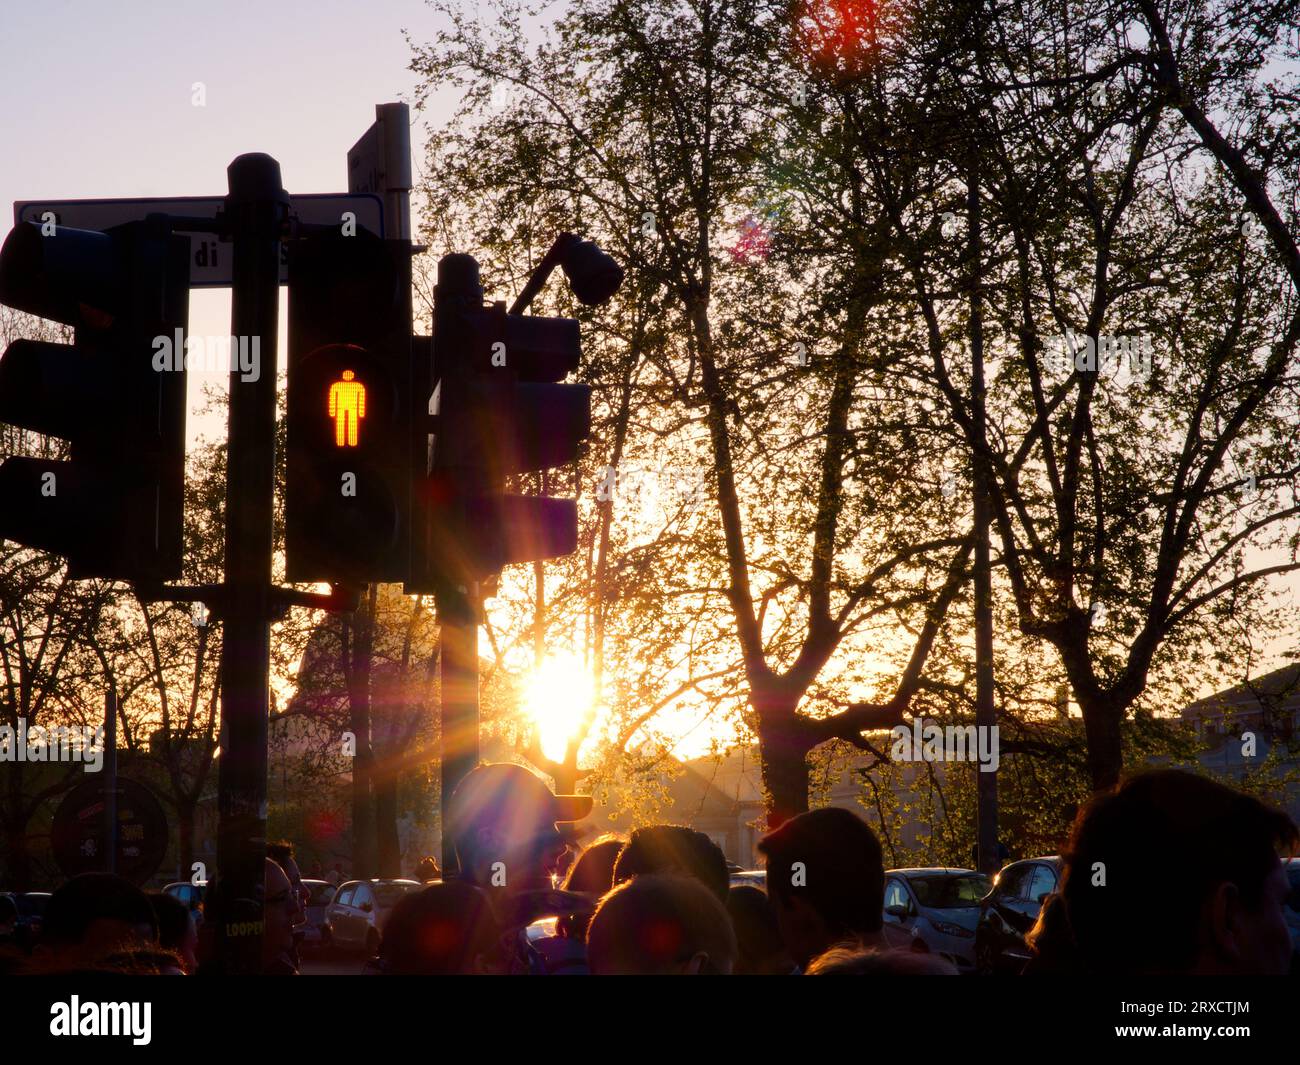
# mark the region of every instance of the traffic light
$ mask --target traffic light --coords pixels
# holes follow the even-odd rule
[[[579,323],[574,319],[508,314],[503,303],[484,306],[477,262],[469,255],[449,255],[440,260],[435,300],[432,377],[436,380],[426,472],[414,495],[415,530],[409,591],[457,590],[510,564],[556,557],[573,551],[577,544],[577,512],[575,500],[510,494],[504,490],[507,476],[544,470],[572,461],[590,430],[590,387],[559,382],[578,367],[580,353]],[[621,279],[621,270],[613,283],[589,280],[590,255],[564,259],[565,270],[592,302],[604,300]]]
[[[411,246],[407,241],[383,240],[361,233],[354,236],[309,236],[290,243],[285,515],[287,578],[291,581],[403,581],[408,575],[411,456],[410,410],[412,353],[410,262]]]
[[[178,577],[181,571],[186,393],[184,333],[188,317],[189,239],[171,234],[165,219],[153,218],[97,232],[32,221],[16,226],[0,249],[0,303],[74,327],[72,345],[16,339],[0,358],[0,421],[71,443],[67,460],[14,456],[0,465],[0,537],[67,557],[70,578],[102,577],[153,582]]]

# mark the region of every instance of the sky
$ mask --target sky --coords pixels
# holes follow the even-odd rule
[[[218,5],[198,0],[95,2],[91,0],[0,0],[0,132],[7,150],[0,154],[0,233],[8,232],[14,200],[170,196],[221,196],[226,190],[226,166],[242,152],[264,151],[280,161],[284,186],[291,193],[347,191],[346,152],[373,122],[376,103],[412,100],[417,78],[408,68],[411,53],[403,28],[419,43],[430,41],[442,26],[441,17],[421,0],[312,0],[231,0]],[[191,292],[190,335],[229,334],[229,291],[197,288]],[[449,93],[437,95],[423,114],[413,114],[414,182],[420,183],[424,127],[444,120],[455,101]],[[201,407],[204,386],[225,387],[225,374],[198,371],[190,375],[191,413]],[[190,435],[218,436],[224,428],[217,419],[190,415]],[[285,314],[282,302],[280,350],[283,362]],[[204,106],[194,105],[199,82]]]
[[[193,0],[97,2],[90,0],[0,0],[0,132],[8,150],[0,154],[0,233],[9,231],[13,200],[224,195],[227,165],[241,153],[263,151],[280,161],[284,187],[291,193],[347,192],[346,152],[373,122],[377,103],[412,100],[417,78],[407,69],[411,53],[401,31],[406,28],[421,44],[433,38],[442,22],[422,0],[313,0],[235,0],[218,4]],[[193,289],[189,334],[226,336],[229,332],[229,289]],[[224,375],[200,371],[190,375],[191,411],[198,410],[204,385],[225,386]],[[220,423],[190,417],[190,433],[218,434]],[[436,100],[427,113],[411,117],[419,127],[447,112]],[[417,183],[424,135],[412,129]],[[282,291],[280,351],[283,362],[285,317]],[[202,83],[203,106],[195,106],[196,83]]]

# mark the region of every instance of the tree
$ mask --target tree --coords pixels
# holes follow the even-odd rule
[[[646,549],[620,559],[636,570],[638,598],[625,604],[660,652],[633,655],[657,670],[629,722],[642,729],[649,713],[688,696],[739,715],[759,738],[772,825],[808,807],[808,752],[836,735],[869,746],[862,731],[900,720],[947,607],[965,581],[967,538],[934,529],[935,500],[884,514],[878,501],[896,485],[907,451],[873,415],[864,384],[877,385],[865,349],[875,297],[863,290],[806,341],[806,349],[827,352],[808,376],[814,407],[802,412],[785,400],[793,347],[762,335],[811,285],[784,292],[775,276],[722,245],[732,233],[732,215],[753,193],[752,159],[767,115],[739,67],[755,24],[777,17],[762,5],[697,3],[665,9],[651,3],[572,4],[548,42],[529,53],[512,8],[502,12],[500,37],[486,43],[475,27],[448,10],[453,27],[412,63],[430,82],[455,78],[468,89],[459,117],[432,143],[436,237],[448,238],[456,222],[508,263],[507,246],[529,247],[551,219],[566,216],[632,264],[659,305],[654,344],[643,347],[645,401],[634,409],[640,445],[710,470],[705,513],[674,516]],[[873,626],[907,640],[909,649],[887,697],[867,704],[841,693],[853,668],[822,676],[834,656],[867,643]],[[495,85],[519,90],[506,114],[487,114]],[[889,438],[885,460],[869,445]],[[854,265],[871,263],[871,248]]]

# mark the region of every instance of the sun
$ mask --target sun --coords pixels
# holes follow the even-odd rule
[[[592,712],[594,696],[592,677],[579,660],[571,655],[562,655],[549,658],[531,672],[525,683],[522,707],[537,729],[538,742],[544,756],[556,762],[563,761],[568,745],[581,731]]]

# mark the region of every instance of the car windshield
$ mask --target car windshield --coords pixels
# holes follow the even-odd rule
[[[310,885],[310,894],[309,905],[314,906],[320,906],[327,905],[331,900],[335,891],[335,887],[326,883]]]
[[[411,883],[413,884],[382,884],[372,885],[374,893],[380,906],[387,907],[392,905],[403,896],[413,891],[422,890],[424,885]]]
[[[972,907],[977,905],[980,899],[990,891],[992,886],[990,879],[982,875],[973,874],[954,876],[930,876],[909,878],[909,882],[921,906],[936,909],[951,909]]]
[[[15,900],[19,914],[24,917],[39,916],[43,915],[49,900],[49,895],[18,895]]]

